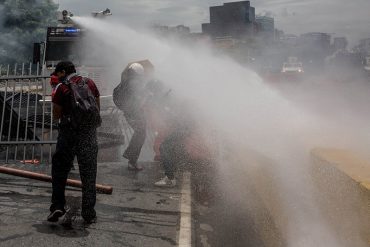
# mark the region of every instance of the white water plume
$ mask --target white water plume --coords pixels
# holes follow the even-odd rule
[[[119,82],[120,74],[128,62],[145,59],[149,59],[154,65],[156,70],[156,76],[171,88],[176,96],[190,102],[195,114],[201,118],[205,125],[216,129],[222,135],[219,139],[228,139],[228,149],[247,150],[254,150],[274,161],[276,165],[271,173],[276,173],[279,180],[279,188],[284,212],[289,216],[288,223],[285,230],[289,246],[321,246],[342,246],[337,241],[334,233],[322,217],[311,196],[312,185],[308,176],[308,158],[310,149],[319,146],[326,146],[345,147],[350,146],[358,136],[343,132],[343,126],[337,125],[293,106],[291,102],[282,97],[278,92],[266,86],[258,75],[228,58],[213,55],[212,51],[203,44],[195,42],[192,46],[181,45],[174,41],[165,41],[158,39],[142,30],[136,31],[118,23],[114,23],[87,18],[75,17],[77,22],[94,33],[94,40],[103,41],[109,49],[103,52],[110,58],[112,88]],[[242,166],[235,170],[243,169],[244,163],[234,164],[223,160],[224,169],[232,170],[237,166]],[[242,186],[243,181],[232,181]],[[105,49],[99,46],[94,49]],[[301,206],[301,210],[296,209]]]

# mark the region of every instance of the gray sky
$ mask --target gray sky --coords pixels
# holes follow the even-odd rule
[[[287,33],[291,33],[298,34],[306,32],[315,31],[333,33],[337,36],[346,35],[353,41],[362,38],[370,37],[370,0],[355,0],[351,1],[345,0],[255,0],[250,3],[256,8],[256,14],[269,12],[275,17],[276,27],[283,30]],[[115,18],[120,19],[132,25],[138,25],[159,24],[172,25],[183,24],[191,27],[192,31],[200,31],[201,27],[201,23],[209,21],[209,6],[220,5],[224,2],[231,2],[233,1],[211,0],[107,0],[103,1],[99,0],[54,0],[60,3],[60,9],[68,9],[78,15],[84,15],[96,10],[101,10],[107,7],[111,9]]]

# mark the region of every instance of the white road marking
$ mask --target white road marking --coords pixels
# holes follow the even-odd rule
[[[178,244],[179,247],[191,247],[192,245],[192,221],[191,216],[192,218],[191,203],[191,185],[190,172],[184,172],[181,192],[180,213],[181,211],[180,218],[180,226]]]

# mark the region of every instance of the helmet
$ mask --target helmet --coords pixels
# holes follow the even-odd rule
[[[137,75],[141,76],[144,75],[144,68],[141,64],[137,63],[132,63],[128,68],[128,74],[132,76],[133,75]]]

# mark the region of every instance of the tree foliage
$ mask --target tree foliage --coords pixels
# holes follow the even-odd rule
[[[52,26],[56,24],[56,12],[59,6],[52,1],[54,0],[0,0],[0,13],[1,17],[0,36],[0,64],[11,63],[28,62],[32,60],[33,46],[33,42],[40,42],[45,40],[47,27]]]

